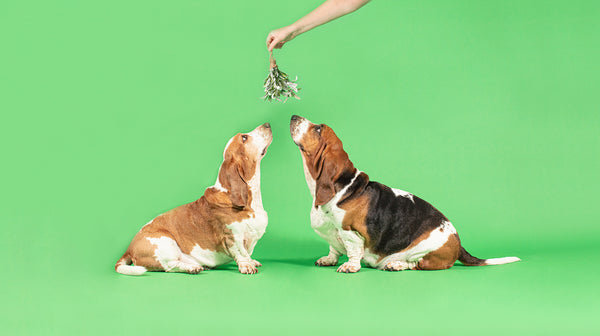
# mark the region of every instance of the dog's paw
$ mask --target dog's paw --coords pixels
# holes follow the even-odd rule
[[[258,261],[253,259],[252,261],[251,259],[251,263],[256,267],[260,267],[263,265]]]
[[[358,272],[361,268],[361,265],[359,264],[347,262],[346,262],[340,266],[337,270],[337,272],[344,273],[354,273]]]
[[[240,262],[242,263],[238,263],[238,268],[240,273],[245,274],[254,274],[258,272],[258,271],[255,265],[251,262]]]
[[[191,266],[185,271],[189,274],[197,274],[204,270],[204,268],[202,266],[198,265],[193,265],[195,266]]]
[[[338,258],[335,257],[325,256],[320,258],[315,262],[316,267],[317,266],[323,267],[328,266],[333,266],[337,265],[338,261]]]
[[[383,268],[383,270],[388,271],[400,271],[408,269],[410,266],[409,264],[403,261],[394,261],[387,263]]]

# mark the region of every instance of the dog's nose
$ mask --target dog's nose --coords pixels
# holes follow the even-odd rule
[[[293,115],[291,118],[292,121],[294,121],[298,119],[300,117],[296,115]]]
[[[266,128],[271,128],[270,123],[269,124],[268,122],[262,125]]]

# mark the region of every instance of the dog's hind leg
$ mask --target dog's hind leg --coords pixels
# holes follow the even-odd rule
[[[179,272],[193,274],[197,274],[203,270],[202,266],[197,263],[194,259],[187,255],[183,254],[176,241],[169,237],[163,236],[159,238],[146,238],[154,247],[154,258],[165,272]]]
[[[413,269],[424,270],[441,270],[450,268],[453,266],[459,255],[460,241],[457,234],[449,235],[447,242],[439,248],[430,252],[421,259]]]
[[[167,267],[166,272],[179,272],[183,273],[196,274],[200,273],[203,269],[203,267],[198,264],[188,263],[186,263],[180,260],[172,260],[167,263]]]

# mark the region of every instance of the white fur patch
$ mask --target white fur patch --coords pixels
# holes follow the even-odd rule
[[[302,118],[302,120],[300,123],[296,124],[296,126],[292,132],[292,136],[293,140],[295,143],[299,143],[302,138],[307,131],[311,123],[306,119]]]
[[[260,186],[261,172],[259,163],[255,169],[255,173],[251,179],[247,182],[252,196],[251,207],[255,212],[256,216],[264,215],[265,225],[267,220],[262,201],[262,196]]]
[[[259,154],[269,145],[272,138],[268,137],[266,137],[261,126],[258,127],[247,134],[250,135],[251,144],[256,148]],[[257,158],[260,160],[261,158],[262,157]]]
[[[486,265],[497,265],[521,261],[521,259],[517,257],[501,257],[503,258],[498,258],[486,259],[485,264]]]
[[[313,178],[309,171],[305,160],[304,155],[301,155],[303,163],[303,166],[305,177],[309,190],[310,193],[314,200],[316,193],[316,182]]]
[[[413,194],[399,189],[392,188],[392,190],[396,196],[399,196],[404,197],[410,199],[414,204]]]
[[[313,205],[311,212],[311,226],[315,232],[329,243],[331,248],[335,250],[339,255],[346,254],[346,250],[338,233],[338,229],[333,222],[330,217],[325,214],[321,209],[316,209]]]
[[[354,231],[343,230],[339,230],[339,235],[346,249],[348,258],[349,258],[348,262],[360,265],[360,262],[363,256],[364,252],[364,238]]]
[[[190,253],[189,257],[193,258],[196,262],[203,266],[214,267],[225,264],[233,260],[231,257],[224,253],[213,251],[206,249],[202,249],[199,245],[195,245]]]
[[[173,261],[177,261],[181,259],[182,252],[174,239],[167,237],[163,236],[159,238],[153,238],[147,237],[146,239],[152,244],[156,246],[155,253],[154,255],[156,259],[161,265],[165,270],[170,270],[172,267],[169,266],[169,262]]]
[[[117,272],[126,275],[141,275],[143,274],[147,271],[145,267],[141,266],[123,265],[119,265],[116,269]]]

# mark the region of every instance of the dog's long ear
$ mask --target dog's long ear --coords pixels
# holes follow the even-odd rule
[[[328,157],[328,152],[325,145],[316,155],[314,164],[315,164],[316,185],[315,196],[315,206],[321,206],[329,202],[336,194],[333,179],[336,174],[337,169],[335,161]]]
[[[219,174],[219,179],[225,188],[229,190],[231,202],[234,208],[242,209],[248,206],[249,196],[249,187],[243,176],[244,176],[243,165],[239,163],[234,159],[230,159],[223,163],[223,166]]]

